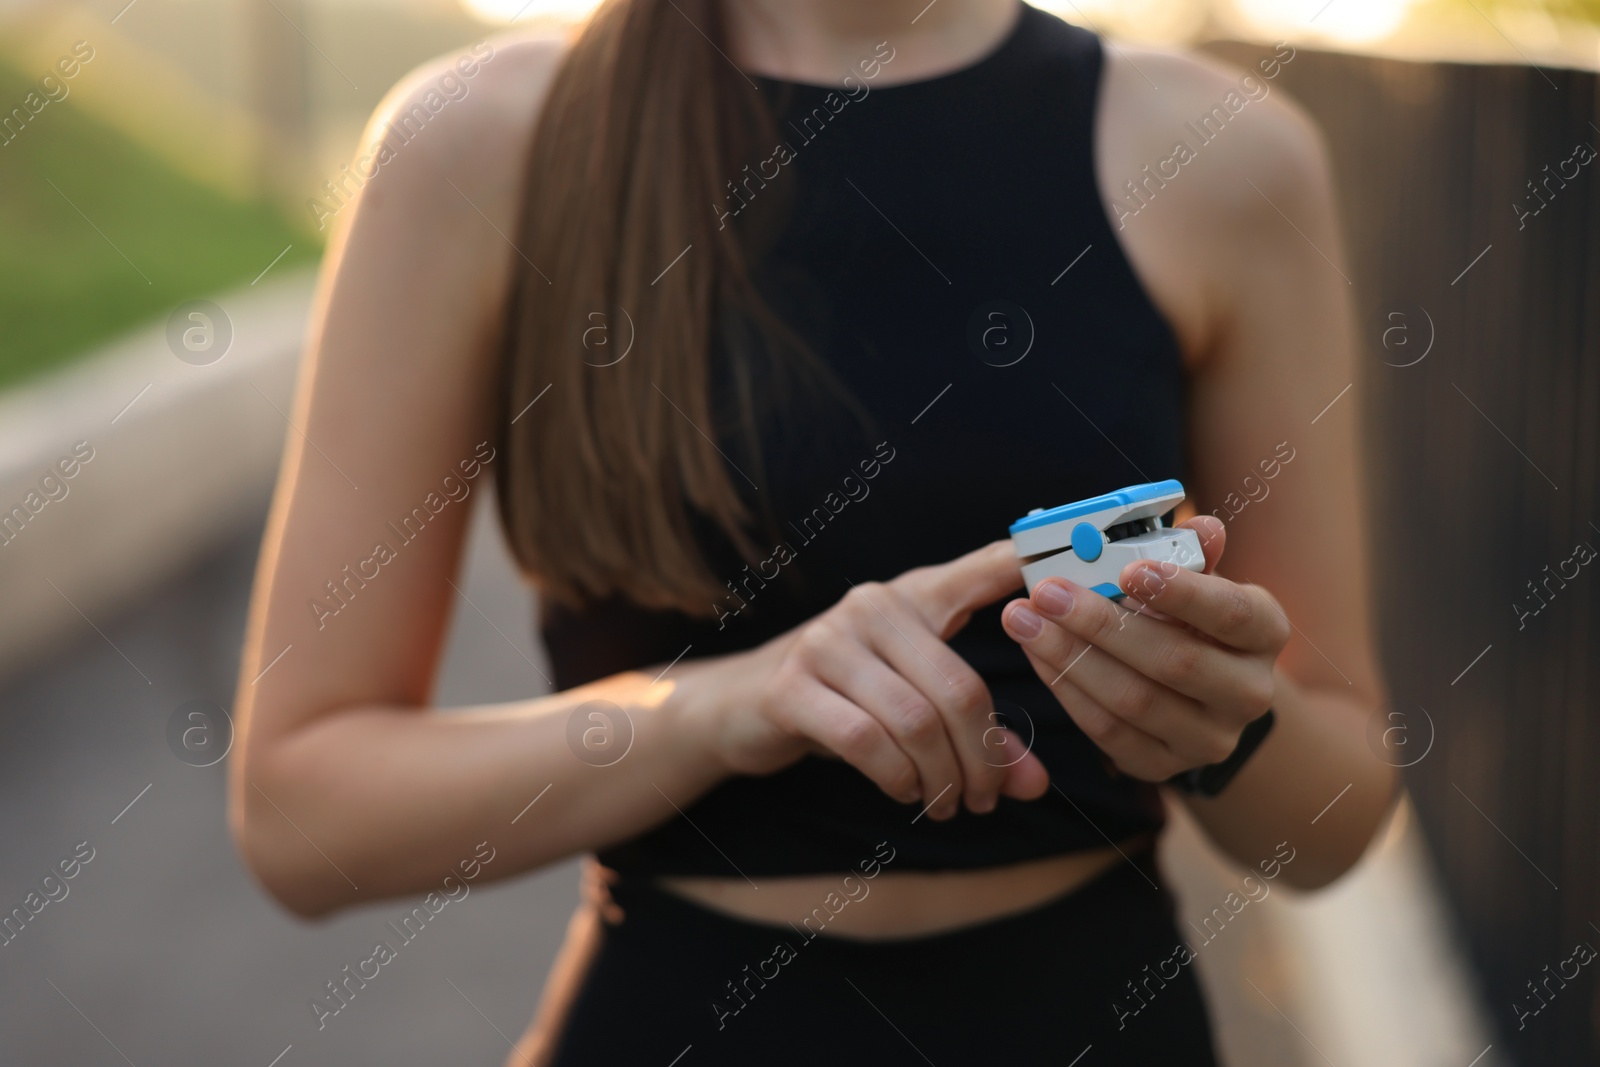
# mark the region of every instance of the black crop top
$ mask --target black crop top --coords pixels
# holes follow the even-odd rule
[[[753,162],[728,211],[783,193],[786,221],[754,273],[767,301],[856,401],[856,415],[839,395],[809,400],[803,418],[762,420],[757,458],[728,425],[717,432],[753,513],[769,516],[771,552],[752,567],[710,528],[703,547],[730,589],[708,621],[610,599],[575,610],[547,607],[541,624],[561,689],[631,668],[748,649],[828,608],[855,584],[954,558],[999,537],[1023,514],[1144,481],[1183,476],[1184,378],[1174,335],[1127,261],[1101,204],[1093,163],[1093,123],[1103,55],[1098,37],[1029,6],[998,48],[968,67],[926,80],[878,87],[860,77],[834,87],[758,79],[788,150]],[[897,869],[977,869],[1098,846],[1162,825],[1162,809],[1153,787],[1119,774],[1071,720],[999,625],[1000,604],[979,612],[951,644],[985,679],[1003,716],[1041,758],[1055,786],[1034,802],[1002,798],[992,813],[936,822],[895,801],[844,762],[810,756],[772,776],[730,778],[656,828],[600,853],[601,862],[623,873],[739,877],[845,871],[891,840]],[[713,397],[729,391],[726,359],[713,359]]]

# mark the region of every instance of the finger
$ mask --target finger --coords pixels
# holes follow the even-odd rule
[[[1030,751],[1023,759],[1007,767],[1001,788],[1001,795],[1021,800],[1035,800],[1046,792],[1050,784],[1050,776],[1037,754]]]
[[[828,750],[853,766],[897,802],[911,804],[920,802],[918,769],[912,760],[895,742],[875,717],[843,695],[823,684],[811,682],[793,693],[789,718],[795,729],[825,746]]]
[[[973,610],[987,605],[1022,587],[1020,562],[1009,539],[996,541],[947,563],[908,571],[890,583],[907,598],[932,632],[942,640],[949,638],[966,624]]]
[[[1103,707],[1076,687],[1070,679],[1062,678],[1051,689],[1069,716],[1093,743],[1123,772],[1145,781],[1162,781],[1183,769],[1183,762],[1162,742],[1127,722]],[[1046,672],[1051,667],[1029,653],[1028,658],[1041,678],[1047,678]]]
[[[891,590],[876,598],[863,586],[862,592],[874,614],[864,621],[874,649],[894,671],[912,684],[937,709],[944,732],[944,741],[954,754],[961,771],[951,798],[964,800],[971,810],[982,813],[994,809],[1004,776],[1004,768],[987,761],[981,733],[992,723],[993,701],[980,675],[929,630],[920,615]]]
[[[929,699],[868,647],[845,641],[819,668],[819,677],[834,690],[873,717],[900,751],[913,762],[920,785],[920,794],[930,806],[929,815],[935,819],[946,819],[957,813],[962,795],[960,764],[947,735],[941,714]]]
[[[1167,564],[1142,561],[1125,567],[1120,577],[1123,587],[1145,604],[1236,650],[1274,654],[1286,644],[1291,632],[1286,617],[1271,596],[1258,587],[1234,582],[1214,574],[1198,574]]]
[[[1214,572],[1224,552],[1226,543],[1226,526],[1221,520],[1211,515],[1197,515],[1177,525],[1180,527],[1194,530],[1199,538],[1205,559],[1204,574]]]
[[[1032,751],[1032,740],[1024,741],[1015,731],[1004,725],[998,713],[990,713],[988,725],[975,724],[971,743],[974,750],[982,753],[981,757],[988,766],[996,768],[1001,773],[998,795],[1020,799],[1035,799],[1049,787],[1049,774],[1042,762]]]
[[[1210,707],[1250,709],[1259,697],[1270,702],[1271,692],[1260,692],[1267,677],[1232,652],[1181,628],[1144,616],[1065,579],[1050,578],[1036,586],[1030,603],[1040,615],[1082,640],[1111,654],[1134,670],[1175,691]],[[1224,582],[1222,578],[1202,576],[1176,569],[1188,578]]]
[[[1224,551],[1226,542],[1225,524],[1213,516],[1206,515],[1193,517],[1177,525],[1195,531],[1200,542],[1203,560],[1202,573],[1209,574],[1214,573]],[[1124,602],[1125,606],[1136,609],[1150,618],[1180,625],[1184,624],[1142,600],[1139,591],[1124,584],[1120,587],[1130,592]],[[1165,569],[1159,573],[1168,573]]]
[[[1219,761],[1227,757],[1235,742],[1227,726],[1210,717],[1196,701],[1178,693],[1033,612],[1028,600],[1018,600],[1009,605],[1001,617],[1009,633],[1054,676],[1041,677],[1054,691],[1062,684],[1074,686],[1082,695],[1163,744],[1189,766]]]

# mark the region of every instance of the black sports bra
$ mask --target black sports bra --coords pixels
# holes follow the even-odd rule
[[[541,624],[561,689],[632,668],[750,648],[828,608],[855,584],[953,558],[1002,536],[1019,515],[1130,484],[1184,475],[1184,375],[1175,337],[1128,262],[1102,206],[1094,169],[1092,136],[1103,50],[1096,36],[1027,5],[999,48],[965,69],[921,81],[876,87],[869,78],[825,87],[758,78],[788,149],[754,163],[731,211],[787,181],[787,219],[755,274],[766,298],[860,405],[855,416],[839,398],[812,400],[802,419],[763,421],[759,466],[729,430],[723,442],[754,513],[776,519],[772,553],[752,567],[708,528],[704,548],[730,589],[708,621],[611,599],[574,610],[548,607]],[[1103,845],[1162,825],[1162,808],[1154,787],[1120,775],[1070,719],[1000,627],[998,606],[979,612],[951,644],[986,680],[1004,719],[1034,747],[1054,785],[1036,802],[1001,799],[995,812],[936,822],[891,799],[847,763],[809,756],[776,775],[728,779],[661,825],[599,855],[623,875],[783,875],[850,870],[890,839],[897,869],[936,870],[1000,865]],[[728,388],[726,360],[715,362],[713,395]]]

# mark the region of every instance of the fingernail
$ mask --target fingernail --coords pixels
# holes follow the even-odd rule
[[[1031,640],[1039,635],[1043,626],[1043,620],[1033,611],[1025,605],[1018,605],[1007,614],[1007,627],[1018,637],[1024,640]]]
[[[1072,610],[1073,596],[1070,590],[1059,584],[1052,582],[1044,582],[1033,592],[1033,600],[1043,611],[1053,616],[1063,616]]]
[[[970,810],[980,814],[992,811],[996,805],[996,801],[994,797],[986,796],[985,797],[977,798],[969,805]]]

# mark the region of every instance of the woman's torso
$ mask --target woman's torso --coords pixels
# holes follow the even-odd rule
[[[755,273],[764,295],[860,408],[802,393],[762,413],[759,452],[734,432],[717,432],[753,512],[767,520],[763,558],[751,565],[708,528],[703,543],[730,591],[705,621],[609,601],[578,612],[549,608],[542,624],[562,688],[633,667],[749,648],[823,611],[855,584],[952,558],[999,536],[1022,513],[1137,482],[1184,475],[1183,362],[1176,339],[1126,256],[1101,199],[1094,147],[1103,55],[1096,37],[1030,8],[993,51],[951,74],[900,84],[809,85],[757,79],[776,110],[782,145],[751,159],[722,206],[728,225],[780,205],[785,224]],[[914,932],[1017,909],[1091,878],[1116,856],[1107,843],[1136,839],[1160,828],[1160,803],[1151,787],[1119,775],[1069,719],[1000,627],[997,607],[979,613],[952,644],[986,679],[1002,718],[1042,758],[1055,787],[1037,802],[1002,800],[996,812],[935,822],[887,798],[847,764],[811,757],[771,777],[730,779],[653,831],[600,853],[623,877],[656,877],[703,902],[752,917],[778,918],[788,891],[803,899],[831,875],[853,869],[889,841],[902,900],[891,926],[858,934]],[[712,390],[730,394],[732,351],[721,352]],[[746,880],[780,888],[758,900]]]

